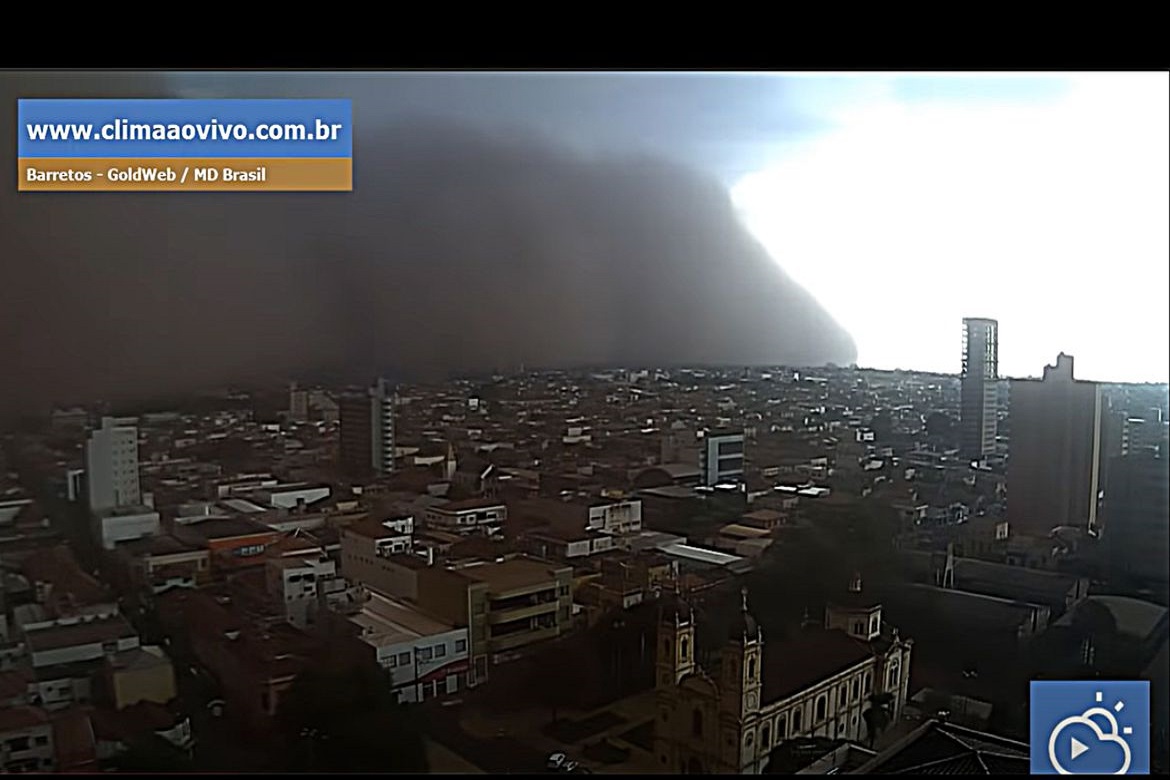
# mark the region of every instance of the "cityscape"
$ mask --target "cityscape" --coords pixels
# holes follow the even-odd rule
[[[561,191],[517,174],[509,151],[474,171],[527,193],[550,228],[510,222],[489,204],[474,231],[462,196],[434,197],[477,152],[473,141],[437,170],[414,133],[419,207],[386,217],[388,234],[421,221],[418,243],[385,244],[380,257],[415,249],[428,261],[394,276],[361,252],[382,239],[359,169],[352,202],[281,200],[281,215],[222,204],[285,196],[152,193],[108,194],[3,192],[0,206],[27,209],[0,234],[12,256],[33,257],[34,233],[68,218],[20,289],[59,291],[57,299],[2,301],[12,319],[35,313],[2,355],[13,378],[0,393],[0,772],[395,772],[451,774],[1028,774],[1036,766],[1036,685],[1058,681],[1148,682],[1148,760],[1151,772],[1170,770],[1170,389],[1154,364],[1150,382],[1112,380],[1096,342],[1041,325],[1024,333],[990,295],[982,308],[911,312],[947,351],[916,369],[889,345],[870,368],[869,335],[785,273],[735,226],[731,200],[686,177],[629,171],[631,191],[594,199],[622,166],[575,190],[573,208],[593,215],[573,229],[539,199]],[[258,260],[224,276],[230,256],[179,271],[123,265],[80,295],[88,270],[60,259],[71,235],[100,235],[98,254],[140,245],[109,227],[121,207],[136,215],[118,230],[159,231],[177,258],[233,235],[258,235],[255,257],[289,253],[288,279]],[[446,224],[485,244],[513,230],[522,249],[486,269],[445,255],[464,251]],[[562,271],[544,258],[566,234],[613,229],[612,244],[574,243]],[[292,233],[315,219],[348,238],[305,244],[328,259],[308,263]],[[95,92],[155,94],[144,75],[82,83]],[[1077,731],[1064,762],[1104,755]],[[1048,359],[1024,366],[1023,338],[1042,344]],[[549,163],[550,178],[578,176],[578,161]],[[672,201],[722,204],[701,219]],[[716,238],[741,247],[702,265]],[[42,94],[15,76],[0,91]],[[48,215],[72,201],[85,218]],[[629,204],[668,199],[649,216]],[[188,74],[190,95],[213,77]],[[684,235],[659,244],[663,224]],[[884,317],[879,290],[868,318]]]

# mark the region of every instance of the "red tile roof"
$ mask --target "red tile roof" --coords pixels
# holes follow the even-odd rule
[[[38,707],[21,706],[12,708],[0,709],[0,734],[34,727],[40,725],[48,725],[49,717],[45,710]]]

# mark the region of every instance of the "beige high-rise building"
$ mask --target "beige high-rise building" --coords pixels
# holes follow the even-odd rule
[[[1100,483],[1102,404],[1101,388],[1097,383],[1077,380],[1073,376],[1073,357],[1060,353],[1054,366],[1046,366],[1042,380],[1012,380],[1010,414],[1011,422],[1007,486],[1007,512],[1011,533],[1045,537],[1057,526],[1069,526],[1086,529],[1096,528]]]

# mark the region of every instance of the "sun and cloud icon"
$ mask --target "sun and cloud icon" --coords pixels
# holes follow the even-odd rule
[[[1099,682],[1065,682],[1046,681],[1032,683],[1032,773],[1063,774],[1117,774],[1144,773],[1148,771],[1148,743],[1149,717],[1148,682],[1141,681],[1105,683]]]

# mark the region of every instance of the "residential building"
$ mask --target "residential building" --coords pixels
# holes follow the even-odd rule
[[[425,526],[460,534],[497,531],[502,528],[507,519],[507,507],[499,501],[491,498],[476,498],[459,501],[454,501],[439,505],[430,506],[424,511]]]
[[[94,516],[94,522],[103,550],[113,550],[119,543],[142,539],[159,534],[161,527],[160,514],[150,507],[125,505],[97,511]]]
[[[414,524],[412,516],[402,516],[380,521],[367,516],[340,529],[342,574],[350,580],[368,585],[376,590],[400,597],[413,598],[417,591],[413,570],[426,564],[426,560],[413,556]]]
[[[765,645],[764,634],[748,609],[746,589],[741,611],[729,629],[726,640],[711,669],[704,669],[695,655],[697,627],[692,609],[683,602],[672,598],[662,610],[657,633],[656,687],[659,716],[654,720],[654,753],[664,772],[754,774],[763,771],[772,748],[789,740],[808,737],[828,737],[858,741],[866,737],[863,713],[872,695],[890,693],[892,722],[898,722],[907,699],[912,641],[900,638],[897,631],[882,622],[881,605],[862,596],[860,578],[853,579],[848,596],[826,607],[825,628],[807,627],[797,636]]]
[[[358,613],[348,618],[357,627],[361,641],[373,649],[378,664],[389,671],[400,701],[413,703],[456,693],[468,687],[470,653],[467,626],[458,627],[421,611],[417,606],[371,591]]]
[[[86,448],[86,477],[90,510],[96,512],[124,507],[139,506],[142,502],[139,478],[138,449],[138,431],[134,420],[109,417],[103,417],[101,427],[91,433]]]
[[[472,663],[471,684],[487,679],[489,664],[506,660],[522,648],[559,636],[568,631],[571,624],[573,571],[571,567],[554,565],[525,558],[511,558],[492,561],[476,561],[452,567],[433,566],[419,571],[418,601],[423,608],[451,624],[467,626]]]
[[[345,586],[337,571],[336,563],[319,550],[308,554],[285,556],[270,555],[266,565],[267,591],[279,601],[283,617],[295,627],[305,629],[315,621],[317,611],[330,594],[344,590]]]
[[[0,771],[7,773],[38,772],[52,772],[56,768],[52,722],[48,714],[40,707],[20,706],[0,710]]]
[[[1042,380],[1012,380],[1010,415],[1011,427],[1007,480],[1007,515],[1011,534],[1045,537],[1056,527],[1072,527],[1086,531],[1097,526],[1101,436],[1101,391],[1098,384],[1074,379],[1073,357],[1060,353],[1054,366],[1046,366]]]
[[[394,409],[395,397],[384,379],[379,379],[375,385],[364,392],[351,392],[340,397],[338,401],[340,420],[340,464],[343,470],[353,477],[363,479],[388,475],[393,472],[395,446]]]
[[[995,319],[963,318],[963,348],[961,372],[960,415],[960,450],[963,456],[971,460],[981,460],[995,454],[998,398],[998,323]]]
[[[25,640],[31,663],[34,668],[65,665],[100,659],[139,647],[139,637],[125,618],[116,615],[107,617],[78,618],[37,627],[25,626]]]
[[[700,468],[702,475],[702,484],[709,487],[721,484],[739,484],[743,482],[745,472],[744,465],[744,435],[742,431],[706,431],[700,442]]]
[[[177,695],[176,681],[173,666],[168,658],[158,646],[141,646],[124,651],[107,658],[105,666],[105,689],[114,708],[120,710],[144,701],[164,705],[172,701]]]

